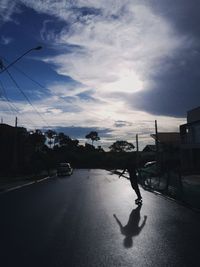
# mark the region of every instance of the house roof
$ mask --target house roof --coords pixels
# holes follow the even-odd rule
[[[12,129],[14,127],[7,124],[1,123],[0,126],[1,129]]]
[[[181,141],[180,137],[180,133],[178,132],[161,132],[159,133],[158,134],[158,142],[165,144],[179,144]],[[151,137],[154,139],[156,139],[156,135],[155,134],[151,134]]]
[[[145,152],[149,151],[154,152],[156,151],[156,146],[154,145],[146,145],[143,150]]]
[[[0,133],[1,137],[3,135],[13,135],[15,132],[16,129],[18,133],[23,133],[21,132],[25,133],[27,132],[26,128],[22,127],[14,127],[7,124],[1,123],[0,124]]]

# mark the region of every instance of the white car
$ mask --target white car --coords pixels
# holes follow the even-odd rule
[[[70,167],[70,163],[59,163],[57,169],[57,176],[70,176],[72,174],[73,170],[71,166]]]
[[[145,166],[139,169],[139,173],[140,177],[142,177],[144,179],[146,178],[158,176],[157,175],[158,172],[157,165],[156,161],[150,161],[152,162],[148,162],[144,165]]]

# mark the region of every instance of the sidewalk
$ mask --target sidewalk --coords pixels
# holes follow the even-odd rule
[[[6,177],[1,177],[0,180],[0,193],[10,189],[13,188],[20,186],[24,184],[26,184],[34,181],[34,180],[27,177],[28,178],[22,178],[18,177],[14,179],[10,179]]]
[[[190,176],[184,176],[182,177],[183,187],[183,193],[184,201],[194,207],[200,209],[200,175],[192,175]]]
[[[144,186],[143,184],[144,189],[148,189],[158,191],[163,194],[170,197],[180,201],[185,204],[193,208],[198,209],[200,210],[200,175],[192,175],[182,176],[181,179],[176,175],[175,174],[171,174],[169,179],[167,181],[167,176],[163,176],[159,178],[157,177],[147,178],[144,182]]]
[[[183,203],[184,204],[188,205],[190,207],[200,210],[200,175],[192,175],[182,176],[180,180],[180,178],[177,174],[173,173],[171,173],[168,182],[168,186],[167,183],[167,176],[163,176],[159,178],[158,177],[154,177],[148,178],[144,181],[143,182],[141,181],[142,186],[145,190],[156,191],[157,191],[166,196],[168,196]],[[112,172],[118,175],[121,173],[121,170],[112,170]],[[128,174],[124,174],[124,178],[128,178]]]
[[[46,178],[44,177],[49,177],[48,173],[45,171],[37,175],[30,175],[14,177],[4,177],[6,176],[0,177],[0,193],[3,192],[4,192],[13,188],[19,187],[25,185],[31,184],[32,183],[37,182],[40,180]],[[50,177],[51,176],[55,175],[55,171],[51,171],[50,173]]]

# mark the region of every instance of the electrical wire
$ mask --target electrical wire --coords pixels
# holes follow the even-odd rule
[[[37,81],[29,75],[27,74],[22,70],[15,66],[12,66],[13,68],[23,75],[34,83],[38,85],[39,87],[48,91],[50,90],[39,82]],[[60,100],[64,103],[66,104],[66,101],[61,97],[60,96]],[[101,121],[103,121],[106,119],[102,117]],[[4,57],[3,59],[8,63],[9,63]],[[53,95],[57,96],[56,94]],[[99,117],[99,114],[98,115]]]
[[[29,77],[31,76],[27,74],[23,71],[17,67],[16,66],[12,66],[14,69],[23,75],[34,83],[38,85],[39,87],[48,91],[50,90],[39,82],[34,79],[35,78]],[[64,103],[66,104],[66,102],[62,97],[58,98]],[[105,119],[106,118],[102,118],[101,121],[104,121]],[[4,60],[8,63],[9,63],[5,58]],[[55,93],[54,96],[57,96]],[[98,115],[99,117],[99,114]]]
[[[23,75],[34,83],[36,84],[41,88],[46,90],[50,90],[49,89],[34,79],[29,75],[22,70],[15,66],[12,66],[13,68]],[[0,57],[1,58],[8,64],[9,64],[9,61],[4,58],[5,57]]]
[[[18,84],[14,78],[8,70],[6,68],[6,71],[10,78],[12,80],[16,87],[24,97],[31,106],[35,111],[38,115],[43,121],[46,125],[48,127],[50,127],[47,122],[36,108],[32,103],[30,100]]]
[[[19,86],[16,81],[11,74],[6,68],[5,70],[10,77],[13,82],[17,88],[18,88],[21,93],[26,99],[28,102],[36,112],[42,119],[45,124],[49,126],[47,122],[39,112],[33,105],[30,100],[25,94],[21,88]],[[25,76],[31,80],[31,77],[30,77],[25,73],[14,66],[11,67],[15,68],[18,72],[20,72]],[[4,60],[7,64],[10,64],[8,60],[7,60],[3,57],[1,56],[0,58]],[[33,80],[32,81],[36,83],[41,87],[42,87],[42,85],[38,83],[36,82],[38,81]],[[30,118],[29,120],[35,127],[35,124],[34,123],[30,121]],[[2,63],[3,65],[3,62]]]
[[[36,125],[28,118],[26,118],[26,117],[23,113],[23,115],[19,112],[19,110],[16,106],[8,97],[4,86],[2,81],[0,79],[0,87],[3,93],[2,96],[4,97],[2,98],[5,102],[6,100],[6,102],[10,108],[11,112],[15,115],[20,115],[24,116],[26,121],[26,124],[34,126],[35,129],[36,127]]]
[[[17,108],[8,97],[5,89],[3,85],[2,81],[0,81],[0,87],[3,93],[2,96],[4,97],[2,98],[5,102],[6,101],[10,108],[13,114],[19,114],[19,112]]]

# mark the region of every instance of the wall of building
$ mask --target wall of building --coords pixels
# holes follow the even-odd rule
[[[198,107],[196,108],[191,110],[187,112],[187,123],[190,123],[200,120],[200,107]]]
[[[187,112],[187,124],[182,125],[180,126],[181,146],[181,161],[182,169],[186,171],[195,172],[200,171],[200,107],[194,109]]]

